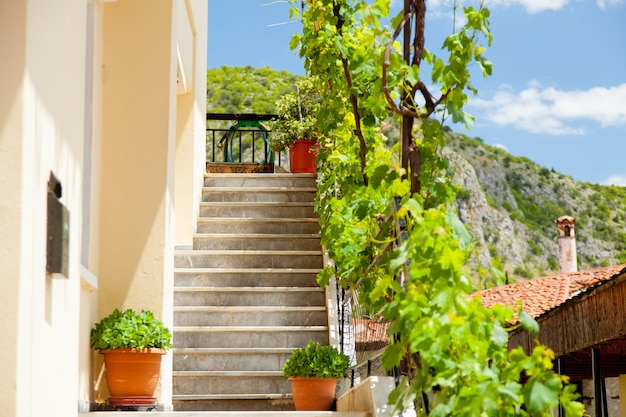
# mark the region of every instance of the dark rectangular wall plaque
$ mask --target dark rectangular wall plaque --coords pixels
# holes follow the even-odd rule
[[[46,265],[47,273],[56,278],[68,278],[69,251],[69,211],[61,202],[62,188],[60,182],[51,174],[48,184],[47,201],[47,263]]]

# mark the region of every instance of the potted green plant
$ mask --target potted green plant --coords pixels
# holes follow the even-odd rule
[[[115,309],[111,314],[95,324],[91,331],[90,338],[91,346],[103,355],[106,372],[106,379],[108,388],[111,395],[109,403],[123,404],[127,402],[148,404],[156,402],[153,396],[159,379],[161,359],[167,349],[172,347],[171,340],[172,336],[169,329],[149,311],[142,311],[138,313],[131,309],[123,311]]]
[[[276,103],[276,108],[278,119],[268,123],[272,132],[269,146],[273,151],[278,152],[289,150],[290,166],[290,171],[294,173],[315,172],[315,162],[318,144],[322,136],[317,124],[317,114],[319,110],[321,97],[318,91],[318,85],[313,78],[304,78],[296,81],[296,92],[282,96]]]
[[[317,342],[309,341],[305,347],[294,349],[286,361],[283,368],[283,374],[291,381],[292,387],[293,400],[297,411],[327,411],[331,409],[334,400],[337,380],[342,378],[349,367],[350,363],[349,357],[331,346],[322,345]]]

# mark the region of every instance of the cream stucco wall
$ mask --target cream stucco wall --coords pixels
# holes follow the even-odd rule
[[[18,351],[18,322],[20,274],[20,250],[21,242],[20,225],[22,220],[20,195],[22,184],[21,175],[23,164],[21,159],[22,149],[21,138],[23,129],[21,119],[23,113],[22,106],[26,35],[25,31],[26,9],[25,4],[18,2],[1,2],[0,7],[0,71],[3,75],[0,79],[0,170],[0,194],[5,197],[0,199],[0,232],[4,237],[0,242],[0,269],[2,273],[2,291],[0,291],[0,325],[5,336],[0,338],[0,372],[4,375],[0,380],[0,402],[8,416],[16,416],[18,392],[18,361],[16,360]]]
[[[77,410],[79,335],[78,331],[80,288],[80,243],[82,201],[83,141],[85,88],[85,24],[86,2],[73,1],[53,2],[42,0],[30,0],[22,2],[3,2],[0,6],[0,71],[3,75],[0,85],[0,155],[2,172],[0,186],[3,196],[0,206],[0,232],[3,236],[0,252],[3,280],[0,304],[0,316],[4,322],[2,347],[0,357],[0,372],[7,381],[0,391],[3,414],[11,416],[70,415]],[[47,184],[51,171],[60,180],[63,190],[61,201],[69,210],[69,272],[67,278],[52,278],[46,275],[46,214]],[[49,405],[54,403],[59,412],[51,414]]]
[[[179,247],[191,247],[193,235],[196,228],[206,156],[205,150],[206,108],[206,46],[207,32],[206,21],[197,16],[207,16],[207,2],[203,0],[190,0],[177,2],[177,37],[186,85],[186,91],[178,94],[176,149],[176,197],[175,201],[176,213],[176,231],[175,244]]]
[[[166,307],[170,303],[173,255],[173,180],[175,137],[175,51],[173,37],[173,19],[174,3],[170,0],[132,0],[104,4],[104,14],[102,145],[100,159],[101,192],[100,197],[98,312],[101,317],[107,315],[116,308],[150,309],[167,324],[172,318]],[[163,373],[161,396],[171,396],[171,371]]]
[[[204,157],[204,125],[206,93],[206,3],[198,0],[136,0],[110,3],[104,5],[102,85],[102,143],[99,176],[101,183],[99,198],[99,269],[98,314],[103,317],[116,308],[150,309],[171,328],[173,321],[173,256],[176,229],[181,239],[190,240],[193,232],[192,221],[197,210]],[[171,355],[165,355],[158,397],[162,403],[171,404]],[[188,89],[178,95],[176,84],[180,55]]]
[[[4,332],[0,340],[0,402],[3,416],[73,416],[100,397],[94,390],[98,375],[97,355],[89,348],[89,332],[94,322],[116,308],[151,309],[171,327],[172,319],[173,254],[177,203],[191,212],[198,193],[186,180],[200,184],[201,178],[194,178],[203,165],[206,43],[206,2],[201,0],[120,0],[103,2],[99,0],[26,0],[0,3],[0,209],[0,269],[3,274],[0,295],[0,323]],[[52,278],[45,273],[47,181],[52,171],[64,187],[61,202],[70,210],[68,278]],[[176,95],[177,43],[185,46],[190,88],[186,95]],[[159,395],[160,402],[171,403],[171,355],[166,356]],[[193,233],[186,218],[181,218],[180,236],[186,240]],[[188,149],[178,153],[181,144]]]

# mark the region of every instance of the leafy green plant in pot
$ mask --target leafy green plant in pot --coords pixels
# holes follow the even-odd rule
[[[299,79],[296,83],[296,92],[282,96],[276,103],[276,109],[279,119],[267,123],[272,132],[269,146],[273,151],[278,152],[289,150],[290,164],[290,169],[292,173],[315,172],[315,161],[318,144],[323,136],[317,125],[317,113],[320,107],[320,96],[316,77]]]
[[[155,402],[153,395],[159,379],[161,360],[167,349],[172,347],[171,340],[172,336],[170,330],[149,311],[142,311],[138,313],[131,309],[123,311],[115,309],[111,314],[95,324],[91,331],[90,338],[91,346],[103,355],[106,372],[106,379],[108,388],[111,395],[108,402],[123,404],[128,402],[149,404]]]
[[[317,342],[309,341],[305,347],[294,349],[286,361],[283,368],[283,374],[291,381],[294,405],[298,411],[327,411],[331,409],[334,399],[337,380],[342,378],[349,367],[350,361],[349,357],[331,346],[322,345]]]

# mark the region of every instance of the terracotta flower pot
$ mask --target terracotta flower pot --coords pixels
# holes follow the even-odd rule
[[[288,377],[292,385],[292,391],[294,404],[297,411],[329,411],[332,407],[335,396],[336,386],[338,379],[334,378],[329,378],[321,379],[313,377],[309,378],[295,377]]]
[[[99,350],[104,357],[107,386],[112,397],[152,397],[156,389],[160,373],[160,367],[162,356],[167,352],[163,349],[152,348],[148,348],[140,351],[133,349],[123,349]]]
[[[289,149],[290,165],[290,171],[293,173],[315,173],[316,169],[316,165],[315,161],[317,154],[316,145],[317,147],[317,142],[312,140],[296,140]]]

